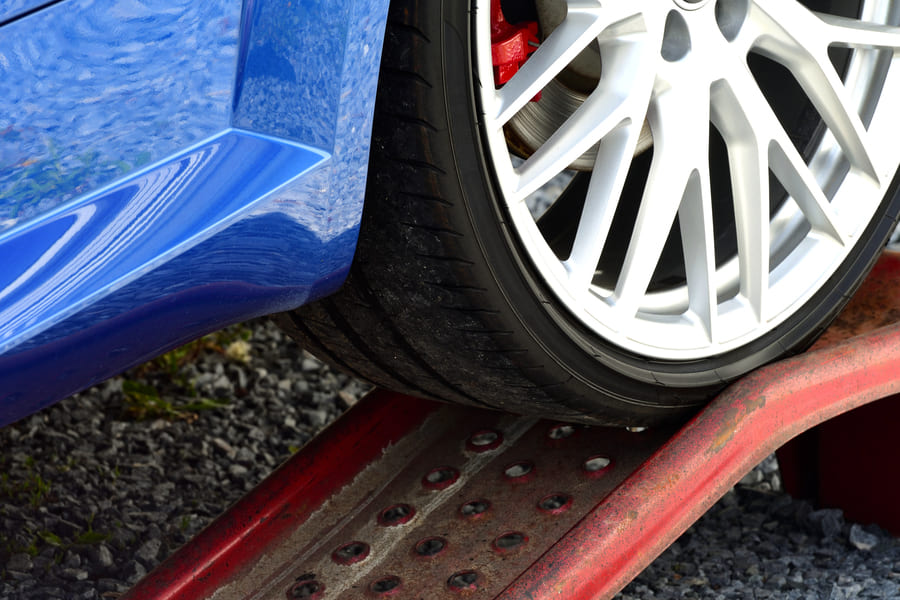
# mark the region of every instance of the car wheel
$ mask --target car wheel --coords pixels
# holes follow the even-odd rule
[[[900,42],[900,2],[893,0],[573,0],[420,2],[395,0],[390,9],[377,102],[366,204],[356,260],[344,289],[332,297],[278,318],[315,353],[375,384],[428,397],[592,423],[644,425],[680,418],[708,400],[728,382],[769,361],[804,349],[824,330],[871,267],[896,223],[900,78],[895,58]],[[518,35],[520,57],[505,58],[500,45]]]

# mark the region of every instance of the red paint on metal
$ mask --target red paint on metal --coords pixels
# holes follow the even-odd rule
[[[788,444],[778,452],[778,456],[786,491],[792,495],[814,501],[818,507],[841,508],[849,520],[861,523],[875,523],[900,537],[900,480],[893,475],[892,467],[900,462],[900,446],[895,438],[897,425],[900,421],[900,396],[893,396],[860,408],[826,422]]]
[[[501,6],[500,0],[491,0],[491,34],[492,60],[494,67],[495,83],[500,86],[510,80],[533,52],[539,43],[538,36],[538,24],[534,22],[527,22],[514,25],[506,21]],[[540,100],[540,93],[533,99]]]
[[[417,427],[438,407],[436,403],[379,391],[367,396],[328,429],[325,435],[318,436],[223,515],[130,590],[121,600],[190,600],[206,596],[226,582],[240,575],[241,570],[294,527],[305,521],[324,501],[349,482],[387,447]]]
[[[348,484],[329,497],[314,517],[295,527],[282,543],[260,556],[243,558],[252,565],[241,577],[220,590],[215,598],[283,600],[299,575],[312,574],[327,587],[327,598],[350,600],[390,591],[386,585],[372,590],[372,583],[394,577],[403,582],[401,597],[449,600],[460,597],[492,598],[535,561],[669,437],[671,431],[659,430],[637,437],[619,428],[586,428],[558,448],[547,449],[550,423],[470,408],[443,406],[408,436],[389,447]],[[503,433],[505,443],[490,453],[471,453],[466,446],[470,425],[472,429],[491,428]],[[453,465],[461,472],[458,482],[446,490],[423,489],[422,476],[438,465]],[[362,540],[372,548],[367,559],[351,566],[334,563],[333,551],[354,540]],[[404,503],[416,509],[416,517],[402,526],[382,527],[377,518],[386,508]],[[586,478],[580,469],[586,457],[601,453],[615,458],[615,466],[602,478]],[[555,514],[539,510],[539,500],[561,492],[574,499],[569,509]],[[509,465],[532,463],[534,478],[514,485],[503,475]],[[462,518],[459,505],[477,499],[488,499],[492,507],[479,518]],[[524,543],[500,555],[490,542],[506,533],[521,533]],[[416,548],[426,538],[445,539],[444,551],[428,559],[417,555]],[[458,590],[448,586],[453,574],[474,570],[476,591],[468,590],[470,574],[457,577]]]
[[[849,410],[900,391],[900,326],[895,325],[839,345],[770,365],[744,378],[725,391],[594,509],[563,538],[497,598],[505,600],[548,598],[586,599],[609,598],[622,588],[682,533],[752,467],[792,437],[813,426]]]
[[[885,466],[900,463],[900,446],[893,437],[896,425],[900,420],[900,399],[895,396],[828,421],[793,440],[778,451],[779,464],[786,491],[796,497],[808,499],[823,507],[842,508],[849,519],[863,523],[876,523],[900,536],[900,481],[895,477],[885,476]],[[900,253],[886,251],[846,308],[814,347],[822,347],[900,321]]]

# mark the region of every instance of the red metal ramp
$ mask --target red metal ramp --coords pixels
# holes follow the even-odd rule
[[[336,599],[341,598],[505,598],[608,598],[623,587],[760,460],[794,436],[838,414],[900,391],[900,326],[892,326],[761,369],[733,385],[681,430],[632,432],[618,429],[580,427],[433,403],[384,392],[368,396],[124,597],[129,599],[266,598]]]

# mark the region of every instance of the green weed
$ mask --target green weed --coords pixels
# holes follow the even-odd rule
[[[36,467],[33,457],[27,456],[24,461],[24,472],[13,473],[7,472],[0,474],[0,498],[6,498],[15,502],[27,501],[32,507],[37,507],[44,501],[51,491],[51,486],[50,482],[42,478]]]
[[[87,520],[87,529],[77,534],[74,539],[75,544],[86,545],[93,545],[98,544],[107,540],[111,537],[109,534],[93,530],[93,522],[95,518],[95,513],[92,513]]]
[[[140,420],[154,418],[161,418],[171,420],[196,420],[198,411],[220,408],[227,405],[228,401],[223,401],[204,398],[197,398],[187,402],[176,403],[162,397],[158,391],[153,386],[132,380],[124,380],[123,385],[123,393],[125,397],[126,411],[133,417]]]
[[[217,353],[227,356],[231,359],[246,362],[249,358],[249,347],[247,343],[253,332],[245,325],[237,325],[203,337],[188,343],[147,362],[131,371],[123,382],[126,413],[136,419],[162,418],[169,420],[196,420],[198,412],[220,408],[228,404],[227,400],[217,400],[201,397],[198,393],[187,368],[208,353]]]
[[[45,542],[50,545],[61,548],[65,546],[61,538],[57,535],[49,531],[43,530],[37,533],[37,536]]]

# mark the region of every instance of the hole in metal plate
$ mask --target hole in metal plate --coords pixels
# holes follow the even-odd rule
[[[570,508],[573,501],[572,497],[563,493],[555,493],[545,497],[539,501],[537,506],[541,511],[552,514],[558,514],[564,512]]]
[[[490,509],[491,503],[486,500],[481,499],[468,502],[462,505],[459,510],[460,514],[465,517],[473,519],[481,516]]]
[[[332,554],[332,558],[334,562],[343,565],[351,565],[362,561],[369,555],[370,549],[369,545],[363,542],[354,541],[343,545],[337,549]]]
[[[385,509],[379,514],[378,519],[379,524],[386,526],[397,526],[408,522],[413,518],[415,511],[409,504],[396,504]]]
[[[461,591],[476,590],[478,587],[477,583],[478,579],[477,573],[473,571],[462,571],[454,574],[448,579],[448,587],[454,591]]]
[[[368,587],[373,594],[381,596],[391,595],[399,591],[401,587],[401,579],[396,576],[386,576],[375,581]]]
[[[568,438],[575,434],[576,430],[574,426],[567,424],[558,424],[551,427],[548,432],[548,437],[553,440],[559,440]]]
[[[590,476],[597,476],[603,473],[610,468],[612,461],[610,458],[600,455],[595,455],[586,459],[582,465],[583,471]]]
[[[502,552],[509,552],[523,545],[528,541],[528,537],[524,534],[520,532],[508,532],[498,537],[492,542],[492,546],[495,551]]]
[[[469,438],[466,445],[468,450],[476,452],[483,452],[495,449],[500,446],[503,440],[502,434],[498,431],[491,429],[482,429],[472,434]]]
[[[321,599],[324,591],[324,585],[317,581],[315,574],[304,574],[297,578],[295,583],[288,592],[287,597],[292,600],[317,600]]]
[[[508,465],[504,470],[504,474],[507,479],[513,481],[523,481],[529,479],[534,474],[534,464],[529,461],[521,461]]]
[[[440,537],[429,537],[418,542],[415,547],[415,551],[418,556],[429,558],[434,557],[440,554],[445,550],[447,543],[445,539]]]
[[[433,469],[424,476],[422,482],[425,487],[430,489],[439,490],[445,489],[453,484],[459,479],[460,473],[456,468],[448,466],[441,466]]]

